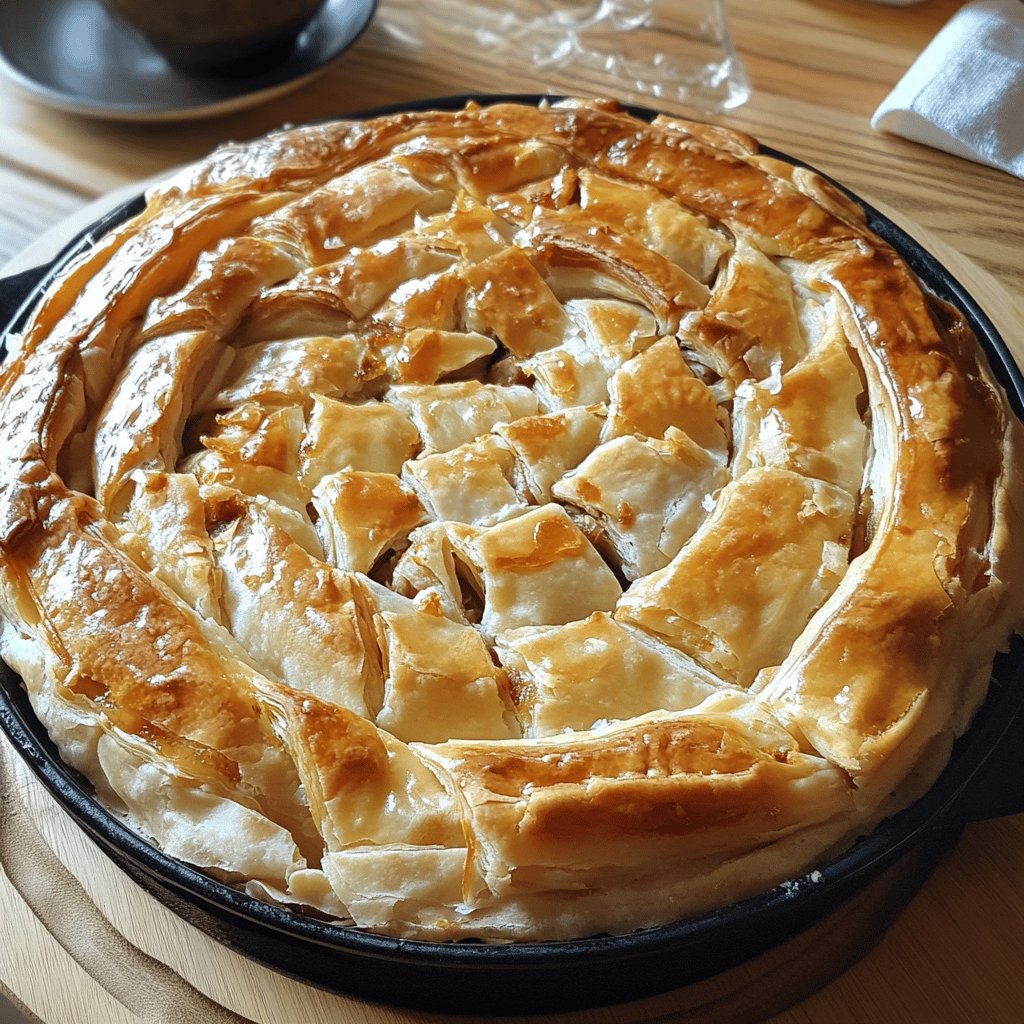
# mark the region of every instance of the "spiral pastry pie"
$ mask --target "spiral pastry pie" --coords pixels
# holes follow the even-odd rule
[[[167,853],[261,897],[388,933],[429,938],[559,939],[647,927],[732,902],[810,869],[930,784],[985,693],[993,656],[1022,621],[1021,432],[960,314],[928,297],[897,253],[866,230],[860,210],[817,176],[761,154],[749,137],[663,117],[648,125],[605,103],[411,113],[303,128],[223,150],[148,194],[146,209],[64,267],[10,347],[0,393],[0,603],[3,649],[65,760],[90,780],[99,799]]]

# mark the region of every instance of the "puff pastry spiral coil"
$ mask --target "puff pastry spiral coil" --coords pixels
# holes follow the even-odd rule
[[[430,938],[559,939],[652,926],[740,899],[809,869],[928,786],[985,694],[993,656],[1022,621],[1020,429],[960,314],[926,296],[901,258],[865,228],[861,211],[817,176],[766,156],[740,134],[663,117],[646,124],[604,102],[404,114],[290,130],[222,150],[149,193],[145,209],[62,269],[10,347],[0,384],[0,646],[66,761],[90,780],[100,801],[169,853],[261,897],[393,934]]]

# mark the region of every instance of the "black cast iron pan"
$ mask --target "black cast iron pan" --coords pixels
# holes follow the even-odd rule
[[[580,1009],[645,997],[695,983],[748,961],[820,922],[911,852],[932,866],[969,822],[1024,811],[1024,640],[1017,636],[1008,652],[996,658],[989,695],[938,781],[922,799],[886,821],[846,853],[803,878],[697,918],[630,934],[565,942],[495,945],[474,942],[438,943],[385,937],[323,922],[252,899],[165,855],[122,825],[95,801],[88,783],[65,765],[32,710],[18,677],[0,662],[0,726],[35,774],[93,840],[127,874],[176,913],[230,947],[284,973],[346,994],[414,1008],[476,1014],[537,1014]],[[996,329],[967,291],[939,262],[883,214],[851,195],[866,211],[869,228],[896,248],[933,294],[965,313],[1016,413],[1024,419],[1024,378]],[[4,353],[2,337],[19,328],[51,279],[66,262],[109,229],[141,211],[145,202],[139,197],[121,205],[77,236],[52,262],[0,281],[0,359]],[[460,108],[469,97],[455,97],[389,108]],[[476,97],[482,101],[513,100],[536,103],[541,96]],[[766,149],[773,156],[799,163],[788,156]],[[654,116],[650,111],[632,109],[640,117]]]

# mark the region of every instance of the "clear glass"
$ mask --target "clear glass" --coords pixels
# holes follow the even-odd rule
[[[525,68],[524,88],[538,79],[548,92],[578,92],[585,86],[589,93],[624,100],[665,99],[708,114],[735,108],[749,99],[749,82],[730,38],[725,0],[511,0],[499,5],[470,0],[424,0],[420,11],[425,46],[430,44],[431,33],[442,32],[449,43],[454,37],[494,60],[505,61],[514,75],[517,63]]]

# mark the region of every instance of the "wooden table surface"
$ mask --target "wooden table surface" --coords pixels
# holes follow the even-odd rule
[[[931,0],[905,9],[853,0],[729,0],[733,36],[753,84],[750,102],[720,120],[818,167],[868,198],[883,202],[983,269],[996,304],[1024,297],[1024,183],[1012,176],[870,130],[870,114],[926,44],[961,5],[950,0]],[[566,93],[582,89],[570,71],[548,84],[524,60],[502,59],[443,40],[426,50],[416,40],[416,11],[440,0],[382,0],[376,20],[359,42],[323,75],[294,92],[243,112],[198,122],[130,124],[88,119],[47,109],[0,81],[0,265],[48,229],[107,192],[201,156],[221,141],[254,137],[276,127],[396,102],[467,92],[542,91],[549,84]],[[773,1024],[1017,1024],[1024,1016],[1024,814],[968,826],[964,839],[869,956],[828,987],[772,1019]],[[99,1010],[104,996],[74,964],[21,912],[0,915],[0,982],[48,1024],[96,1024],[130,1019],[112,1006]],[[45,970],[46,984],[30,983],[26,973],[34,962]],[[0,897],[16,905],[6,880],[0,876]],[[656,101],[667,112],[686,112],[669,101]]]

